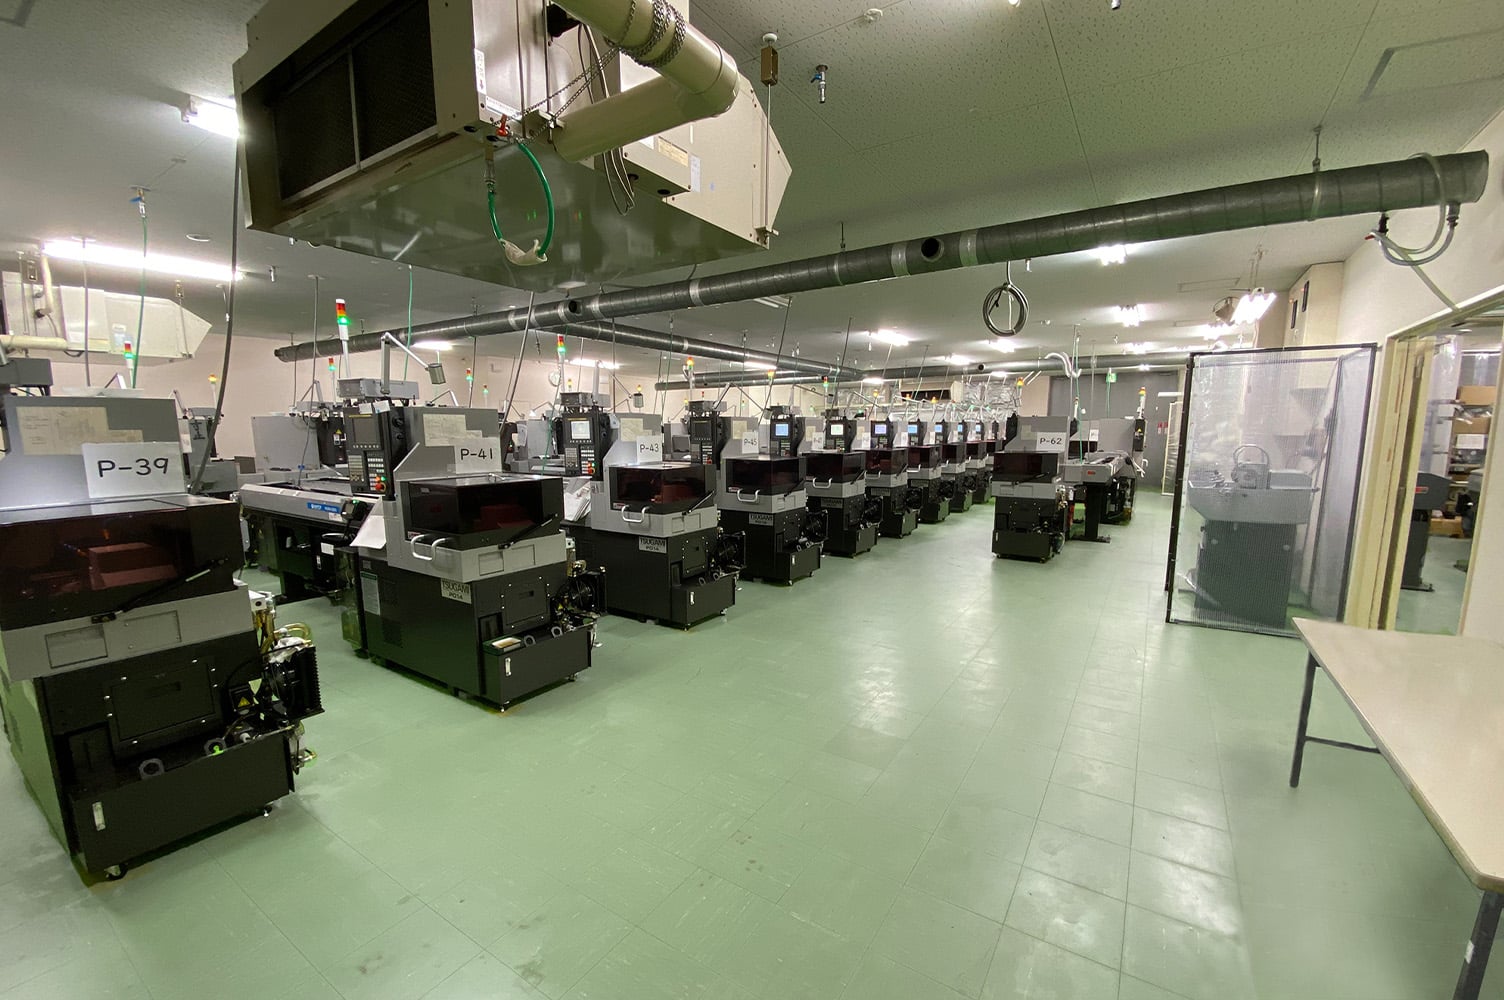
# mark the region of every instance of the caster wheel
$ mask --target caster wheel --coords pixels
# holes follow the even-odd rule
[[[260,815],[264,818],[270,817],[273,812],[273,806],[270,804],[266,804],[260,810]]]
[[[103,876],[106,881],[118,881],[124,877],[126,870],[126,865],[117,865],[106,868],[103,873]]]
[[[572,683],[577,681],[579,675],[575,674],[572,674],[567,677],[567,681]]]

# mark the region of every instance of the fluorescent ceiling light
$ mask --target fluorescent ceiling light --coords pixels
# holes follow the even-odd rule
[[[1161,391],[1157,393],[1157,398],[1178,398],[1184,394],[1180,391]]]
[[[1231,331],[1230,324],[1220,323],[1205,324],[1201,329],[1201,335],[1204,340],[1209,341],[1214,341]]]
[[[1123,351],[1127,354],[1134,355],[1143,355],[1148,353],[1155,348],[1153,343],[1143,342],[1131,343],[1122,346]]]
[[[771,296],[769,297],[758,297],[753,299],[754,302],[773,308],[788,308],[792,301],[786,296]]]
[[[566,359],[565,363],[572,366],[592,368],[599,368],[607,370],[616,370],[621,367],[619,364],[607,361],[598,361],[593,359],[579,358],[573,359]]]
[[[1145,372],[1152,370],[1152,366],[1146,363],[1138,365],[1138,370]]]
[[[1016,352],[1018,348],[1017,344],[1005,339],[998,338],[988,342],[992,347],[1003,353],[1011,354]]]
[[[880,386],[884,384],[884,379],[880,377],[867,377],[863,379],[863,384]]]
[[[1097,248],[1090,252],[1105,266],[1125,263],[1127,254],[1127,247],[1121,243]]]
[[[953,354],[941,359],[946,364],[959,366],[972,364],[974,359],[961,355]]]
[[[209,132],[229,138],[238,138],[240,134],[240,124],[237,110],[234,104],[214,101],[200,97],[190,97],[181,112],[183,121]]]
[[[423,340],[412,344],[413,350],[449,351],[454,345],[449,342],[433,340]]]
[[[1116,307],[1116,318],[1125,327],[1136,327],[1141,324],[1143,317],[1143,309],[1141,305],[1134,304]]]
[[[907,346],[910,342],[909,338],[890,329],[881,329],[871,334],[872,338],[881,342],[894,346]]]
[[[1277,296],[1272,292],[1268,292],[1261,288],[1255,288],[1241,296],[1230,320],[1233,325],[1257,323],[1272,305]]]
[[[42,254],[55,259],[84,262],[94,266],[115,267],[136,271],[142,270],[182,278],[192,278],[221,282],[240,279],[242,275],[232,272],[228,266],[195,259],[155,253],[142,254],[141,250],[113,247],[92,241],[68,240],[46,241],[42,247]]]

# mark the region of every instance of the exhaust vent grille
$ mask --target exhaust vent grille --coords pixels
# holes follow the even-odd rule
[[[420,0],[405,0],[367,20],[351,34],[320,52],[299,51],[284,66],[317,66],[295,76],[285,88],[265,96],[276,134],[279,194],[286,202],[318,185],[437,125],[428,5]]]

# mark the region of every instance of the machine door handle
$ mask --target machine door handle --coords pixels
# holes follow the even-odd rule
[[[409,541],[411,555],[418,560],[431,562],[435,560],[438,547],[444,543],[453,540],[447,537],[435,537],[431,544],[424,545],[423,540],[431,536],[419,534]],[[419,548],[427,548],[429,555],[424,555]]]
[[[637,519],[633,519],[628,516],[628,509],[624,506],[621,511],[621,517],[624,522],[630,524],[639,524],[643,523],[647,520],[646,513],[646,508],[644,508],[643,515]]]
[[[760,497],[760,491],[754,491],[750,500],[745,497],[743,489],[737,488],[735,495],[738,501],[746,503],[757,503]]]

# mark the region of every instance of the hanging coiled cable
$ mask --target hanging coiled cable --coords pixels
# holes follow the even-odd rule
[[[1028,308],[1028,301],[1022,290],[1011,282],[1011,261],[1006,264],[1005,282],[988,293],[984,299],[982,310],[982,316],[984,323],[993,334],[1000,337],[1011,337],[1017,335],[1027,322]],[[1009,312],[1009,326],[1001,328],[994,323],[992,315],[1006,297],[1010,299]],[[1012,307],[1015,302],[1019,310],[1017,321],[1013,322]]]
[[[1446,252],[1452,242],[1459,219],[1460,205],[1447,200],[1444,176],[1436,158],[1428,153],[1421,153],[1411,157],[1425,160],[1434,173],[1438,188],[1438,218],[1432,237],[1422,247],[1409,247],[1399,243],[1388,235],[1388,213],[1381,215],[1380,224],[1369,234],[1377,241],[1386,260],[1393,264],[1414,268],[1433,262]]]

